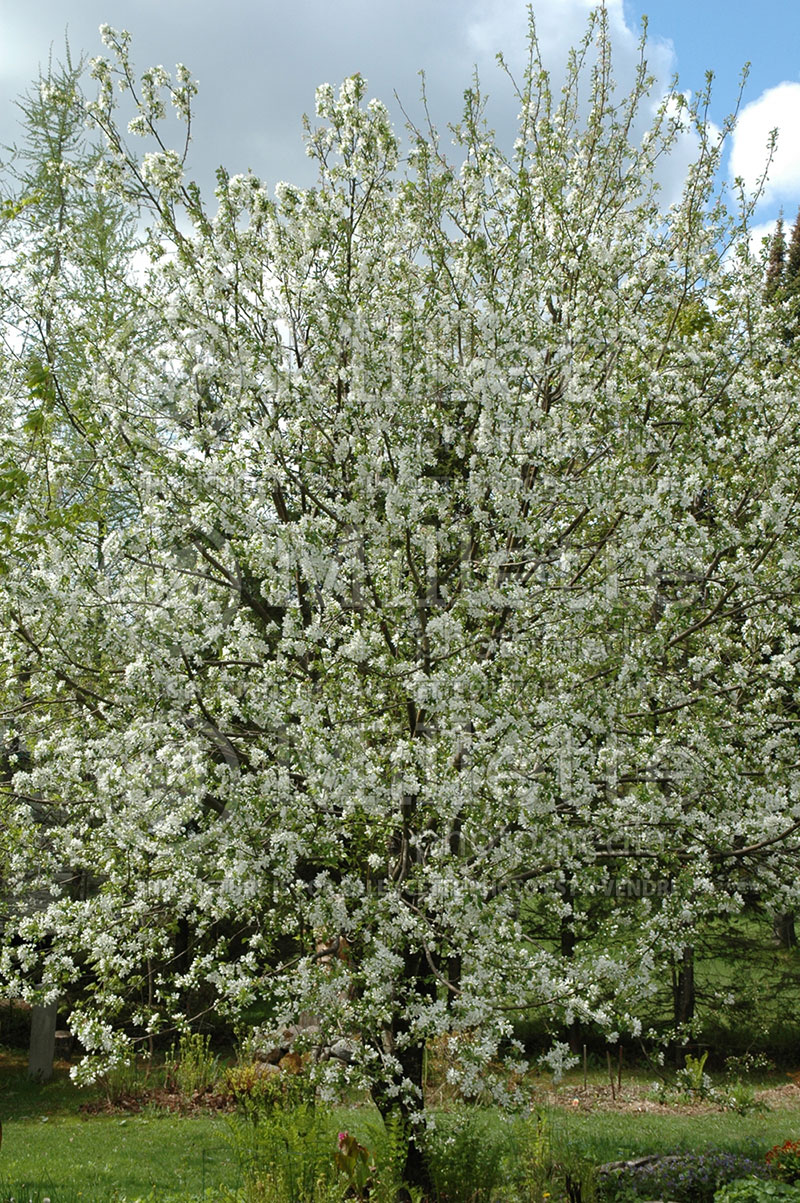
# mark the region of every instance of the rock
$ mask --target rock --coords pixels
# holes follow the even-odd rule
[[[328,1055],[347,1064],[352,1063],[355,1055],[356,1047],[353,1041],[345,1039],[341,1039],[329,1047]]]

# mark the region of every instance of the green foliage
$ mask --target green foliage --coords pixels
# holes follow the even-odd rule
[[[541,1203],[547,1197],[554,1173],[555,1163],[550,1122],[544,1113],[535,1111],[516,1121],[506,1153],[504,1173],[507,1182],[514,1187],[515,1196],[522,1203]]]
[[[254,1120],[271,1113],[275,1108],[290,1108],[314,1103],[315,1085],[306,1074],[282,1071],[272,1072],[273,1067],[257,1062],[249,1062],[226,1069],[220,1088],[224,1096],[230,1098],[243,1114]]]
[[[755,1111],[765,1111],[765,1104],[756,1098],[756,1087],[733,1074],[736,1069],[753,1072],[754,1068],[772,1064],[768,1057],[746,1054],[740,1057],[732,1056],[726,1059],[727,1073],[725,1082],[714,1084],[709,1074],[704,1071],[709,1054],[707,1050],[702,1056],[685,1055],[685,1065],[677,1071],[674,1082],[662,1081],[654,1084],[650,1096],[663,1104],[686,1104],[698,1101],[708,1102],[743,1115]]]
[[[766,1159],[774,1175],[783,1181],[791,1183],[800,1181],[800,1140],[787,1140],[783,1144],[774,1146],[767,1154]]]
[[[211,1036],[198,1033],[186,1033],[181,1035],[177,1046],[173,1045],[170,1049],[167,1059],[166,1085],[179,1093],[187,1100],[206,1091],[215,1084],[219,1076],[219,1060],[210,1050]]]
[[[39,192],[34,192],[32,195],[19,197],[18,199],[11,201],[6,201],[0,204],[0,217],[6,220],[12,220],[17,217],[30,205],[34,205],[40,203],[43,195]]]
[[[366,1138],[374,1152],[376,1174],[371,1197],[378,1203],[394,1203],[403,1184],[403,1171],[406,1164],[408,1145],[408,1137],[407,1132],[399,1116],[394,1112],[385,1118],[369,1125],[366,1131]]]
[[[334,1162],[339,1173],[346,1183],[346,1194],[354,1199],[363,1200],[371,1193],[371,1187],[376,1168],[370,1151],[347,1130],[338,1132],[337,1146],[334,1152]]]
[[[332,1115],[326,1110],[307,1105],[285,1110],[276,1108],[254,1120],[233,1120],[230,1125],[231,1142],[239,1160],[244,1181],[243,1188],[230,1198],[238,1203],[326,1203],[341,1198],[338,1168],[335,1161],[337,1138]]]
[[[717,1090],[717,1096],[722,1106],[739,1114],[744,1115],[756,1111],[764,1111],[765,1105],[756,1098],[755,1087],[748,1083],[738,1079]]]
[[[425,1135],[424,1149],[436,1194],[437,1203],[489,1203],[495,1190],[503,1180],[503,1166],[509,1143],[510,1129],[493,1123],[491,1114],[476,1108],[462,1107],[437,1115],[434,1124]]]
[[[16,493],[23,489],[27,481],[27,474],[14,461],[8,460],[0,464],[0,500],[12,499]]]
[[[598,1198],[598,1184],[596,1168],[592,1163],[575,1153],[568,1153],[563,1156],[558,1165],[557,1175],[553,1184],[554,1193],[560,1190],[564,1192],[562,1197],[569,1203],[594,1203]],[[545,1200],[553,1196],[543,1195]]]
[[[800,210],[799,210],[793,226],[786,254],[785,269],[786,287],[790,295],[796,294],[800,285]]]
[[[700,1056],[696,1057],[689,1053],[685,1054],[685,1064],[678,1074],[679,1080],[686,1090],[700,1097],[707,1097],[710,1089],[710,1077],[703,1071],[709,1055],[707,1051]]]
[[[727,1184],[717,1191],[714,1197],[714,1203],[765,1203],[769,1200],[776,1199],[793,1200],[800,1203],[800,1189],[780,1181],[750,1177]]]
[[[777,222],[775,231],[769,243],[769,257],[767,266],[765,286],[765,299],[770,300],[780,299],[785,275],[786,253],[786,242],[782,215]]]
[[[681,337],[689,339],[710,329],[713,325],[713,319],[707,308],[701,299],[693,299],[680,307],[676,312],[673,319],[675,330]]]
[[[103,1090],[107,1101],[110,1105],[115,1106],[141,1096],[145,1085],[144,1075],[134,1060],[121,1063],[108,1070],[99,1081]]]
[[[766,1072],[775,1068],[774,1062],[767,1054],[747,1051],[741,1054],[732,1054],[727,1056],[724,1061],[726,1073],[731,1079],[739,1080],[746,1076]]]
[[[26,385],[31,397],[39,401],[47,402],[52,404],[55,399],[52,368],[49,364],[44,362],[35,354],[30,355],[26,368]]]

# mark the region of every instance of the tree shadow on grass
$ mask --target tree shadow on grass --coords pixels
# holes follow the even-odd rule
[[[21,1052],[0,1048],[0,1122],[53,1115],[77,1115],[81,1107],[94,1096],[97,1092],[77,1087],[69,1077],[69,1063],[60,1061],[56,1062],[52,1079],[45,1083],[33,1081],[27,1075],[27,1055]]]

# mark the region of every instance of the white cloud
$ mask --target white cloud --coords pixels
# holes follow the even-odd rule
[[[800,83],[784,82],[765,91],[754,101],[744,107],[738,119],[733,135],[730,162],[731,177],[742,177],[748,192],[757,189],[768,162],[768,146],[771,130],[778,129],[778,142],[769,170],[762,201],[788,200],[796,203],[800,198],[800,141],[795,133],[800,125]]]
[[[763,251],[763,243],[765,238],[771,240],[775,232],[777,219],[773,219],[765,222],[760,223],[752,227],[748,231],[748,238],[751,251],[755,256],[760,255]]]
[[[505,150],[512,146],[519,106],[510,84],[494,64],[500,50],[518,78],[526,58],[528,18],[527,0],[382,0],[295,0],[292,5],[269,4],[262,0],[228,0],[226,7],[189,0],[85,0],[71,6],[69,35],[74,54],[101,52],[96,29],[101,20],[131,31],[137,66],[184,61],[201,81],[188,171],[210,192],[219,161],[234,173],[251,166],[268,180],[289,179],[301,186],[313,182],[315,172],[301,145],[301,113],[313,111],[315,85],[327,79],[333,84],[357,70],[367,78],[370,92],[387,102],[400,132],[404,115],[393,101],[395,92],[411,119],[424,124],[418,69],[424,68],[430,112],[446,143],[448,122],[457,121],[474,64],[479,68],[482,89],[491,95],[488,118]],[[37,0],[36,5],[15,5],[8,32],[18,58],[15,69],[20,79],[2,78],[3,53],[0,47],[0,146],[19,137],[11,98],[35,75],[37,60],[46,63],[51,41],[57,59],[63,48],[64,0]],[[568,50],[583,39],[594,0],[536,0],[534,8],[540,45],[556,97],[562,84]],[[625,95],[635,75],[640,31],[625,16],[623,0],[605,0],[620,95]],[[670,43],[647,41],[648,66],[658,81],[652,97],[654,107],[667,86],[676,61]],[[661,167],[665,203],[674,198],[696,144],[688,138]]]
[[[504,95],[492,60],[500,51],[520,86],[527,55],[528,3],[523,0],[473,0],[473,18],[467,22],[467,39],[479,67],[482,85],[495,97]],[[597,0],[538,0],[534,9],[536,33],[544,64],[550,73],[552,91],[557,102],[565,77],[567,60],[570,49],[579,45],[586,34],[590,13],[597,8]],[[612,54],[612,69],[620,98],[624,97],[634,82],[640,59],[641,30],[628,24],[622,0],[605,0]],[[635,138],[644,134],[670,85],[675,71],[675,53],[671,43],[648,38],[645,49],[648,70],[655,81],[649,101],[642,104],[632,133]],[[689,165],[695,160],[698,148],[697,133],[690,128],[678,137],[670,155],[662,158],[657,168],[656,177],[662,189],[662,202],[666,207],[679,199]],[[490,107],[489,114],[497,130],[515,128],[516,102],[509,92],[500,103],[501,120],[497,121],[498,108]],[[584,76],[583,101],[589,105],[588,71]]]
[[[519,62],[523,55],[514,52],[526,50],[525,37],[528,24],[528,3],[524,0],[483,0],[473,6],[481,14],[470,21],[467,28],[469,42],[480,59],[489,59],[501,50],[509,63]],[[585,35],[590,12],[598,7],[597,0],[539,0],[534,11],[537,35],[546,65],[556,73],[562,65],[570,48],[577,45]],[[606,0],[606,9],[615,58],[615,73],[624,87],[638,57],[640,31],[630,28],[626,22],[622,0]],[[659,79],[668,80],[673,67],[674,54],[669,44],[650,40],[647,47],[649,67]]]

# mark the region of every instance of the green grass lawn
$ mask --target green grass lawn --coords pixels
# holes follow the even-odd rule
[[[0,1156],[0,1203],[13,1196],[18,1203],[50,1197],[51,1203],[96,1203],[125,1198],[187,1199],[219,1198],[222,1187],[236,1187],[239,1182],[238,1156],[229,1141],[227,1118],[211,1114],[184,1117],[168,1114],[88,1115],[78,1112],[81,1105],[98,1097],[98,1090],[79,1090],[71,1081],[65,1068],[57,1070],[52,1081],[42,1085],[27,1081],[24,1058],[6,1053],[0,1059],[0,1119],[4,1125]]]
[[[712,1148],[762,1157],[769,1148],[788,1139],[800,1139],[800,1109],[776,1109],[760,1114],[739,1115],[732,1113],[709,1112],[702,1114],[689,1114],[667,1110],[657,1113],[593,1111],[570,1114],[559,1109],[548,1112],[554,1141],[591,1160],[599,1163],[653,1153],[698,1152]]]
[[[770,1108],[739,1114],[735,1110],[700,1109],[666,1105],[655,1110],[645,1109],[651,1095],[652,1073],[642,1068],[626,1069],[623,1078],[623,1096],[627,1102],[624,1110],[607,1110],[604,1105],[584,1106],[583,1075],[577,1070],[570,1071],[558,1088],[558,1098],[564,1105],[548,1108],[548,1114],[555,1138],[565,1141],[576,1152],[598,1163],[654,1153],[697,1152],[712,1148],[731,1152],[752,1153],[760,1157],[771,1147],[788,1139],[800,1139],[800,1089],[790,1086],[784,1071],[764,1072],[750,1077],[750,1084],[758,1091],[772,1091]],[[588,1074],[587,1084],[599,1104],[608,1103],[608,1079],[598,1070]],[[722,1074],[711,1074],[712,1085],[724,1092],[727,1079]],[[573,1110],[570,1106],[571,1098],[581,1098],[581,1106]]]
[[[88,1114],[79,1112],[80,1105],[98,1094],[77,1090],[63,1069],[45,1086],[28,1083],[21,1057],[0,1057],[0,1118],[3,1122],[3,1139],[0,1151],[0,1203],[44,1203],[118,1203],[145,1200],[155,1203],[220,1203],[228,1189],[235,1190],[242,1183],[239,1162],[227,1117],[208,1113],[184,1116],[146,1111],[128,1115]],[[689,1113],[673,1107],[656,1111],[624,1111],[548,1106],[543,1109],[554,1151],[566,1152],[598,1163],[650,1153],[702,1151],[712,1148],[751,1154],[760,1159],[772,1145],[800,1137],[800,1090],[796,1106],[790,1093],[787,1105],[745,1116],[726,1112]],[[371,1109],[363,1106],[336,1113],[336,1122],[366,1141],[375,1117]],[[569,1094],[569,1083],[565,1083],[565,1103]]]
[[[172,1197],[184,1199],[218,1198],[221,1186],[235,1187],[239,1183],[238,1160],[227,1139],[228,1131],[225,1119],[213,1116],[187,1117],[137,1115],[126,1118],[95,1116],[86,1119],[66,1116],[12,1121],[3,1126],[3,1143],[0,1152],[0,1201],[23,1185],[49,1195],[52,1203],[92,1203],[126,1197]]]

